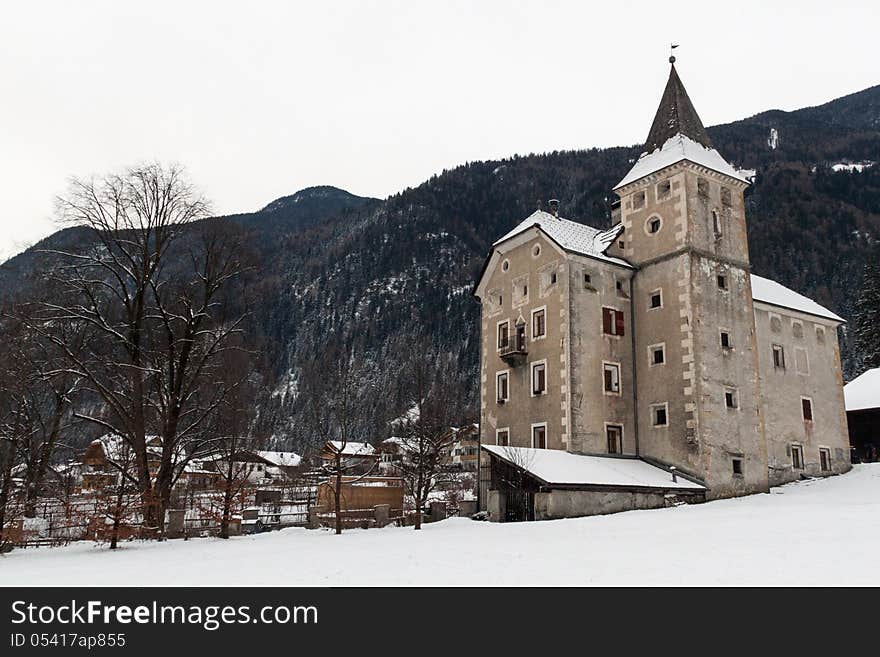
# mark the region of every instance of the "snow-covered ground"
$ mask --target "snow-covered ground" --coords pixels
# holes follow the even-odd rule
[[[612,585],[879,585],[880,571],[874,566],[880,543],[880,464],[858,465],[848,475],[796,483],[773,489],[771,493],[684,507],[548,522],[500,524],[453,519],[427,526],[419,533],[407,528],[349,531],[339,537],[325,531],[295,529],[228,540],[210,539],[156,543],[126,543],[115,553],[92,544],[15,551],[0,558],[0,582],[4,585]]]

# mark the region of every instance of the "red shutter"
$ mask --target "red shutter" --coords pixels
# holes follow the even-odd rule
[[[615,334],[620,336],[624,335],[624,315],[622,311],[614,311],[615,315]]]
[[[603,334],[612,334],[612,324],[613,310],[606,308],[602,308]]]

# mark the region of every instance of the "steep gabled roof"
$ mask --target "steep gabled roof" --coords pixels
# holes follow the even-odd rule
[[[622,224],[618,224],[607,230],[602,230],[556,216],[541,210],[537,210],[504,236],[494,242],[492,247],[496,247],[507,241],[532,228],[539,228],[563,250],[607,261],[630,268],[632,266],[622,259],[604,254],[623,229]]]
[[[672,64],[668,81],[645,144],[644,152],[649,153],[661,148],[671,138],[680,134],[685,136],[708,149],[713,149],[714,147],[678,75],[674,64]]]

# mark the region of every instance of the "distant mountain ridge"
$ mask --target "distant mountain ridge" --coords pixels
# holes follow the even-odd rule
[[[248,231],[250,247],[258,253],[261,266],[251,287],[253,340],[263,349],[269,375],[260,415],[272,425],[278,448],[300,449],[314,441],[301,418],[309,392],[298,385],[301,362],[319,350],[330,333],[345,327],[357,336],[359,438],[369,440],[387,434],[389,419],[400,416],[403,392],[400,374],[404,357],[420,332],[429,334],[438,358],[447,358],[457,366],[455,385],[467,409],[461,421],[477,417],[479,308],[469,292],[491,243],[533,211],[541,199],[559,198],[561,215],[601,228],[610,225],[611,188],[629,170],[641,147],[617,147],[510,157],[504,160],[467,163],[383,200],[358,197],[333,187],[313,187],[273,201],[257,212],[229,216]],[[754,273],[773,279],[812,298],[846,318],[851,315],[863,262],[880,234],[880,165],[834,171],[835,163],[880,161],[879,85],[815,107],[788,112],[773,110],[733,123],[707,128],[713,143],[729,162],[758,171],[746,198],[751,262]],[[0,266],[0,292],[17,288],[47,265],[37,249],[61,242],[69,247],[82,235],[67,228]],[[860,364],[843,329],[843,357],[846,376],[854,375]]]

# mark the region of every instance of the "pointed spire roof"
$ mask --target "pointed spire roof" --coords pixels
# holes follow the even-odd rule
[[[616,190],[681,161],[686,160],[749,184],[748,177],[729,164],[714,147],[674,67],[674,57],[670,57],[671,68],[669,78],[642,154],[624,178],[613,188]]]
[[[653,122],[646,142],[644,151],[650,153],[661,148],[671,137],[681,134],[708,148],[713,148],[711,141],[678,75],[673,61],[671,65],[669,78]]]

